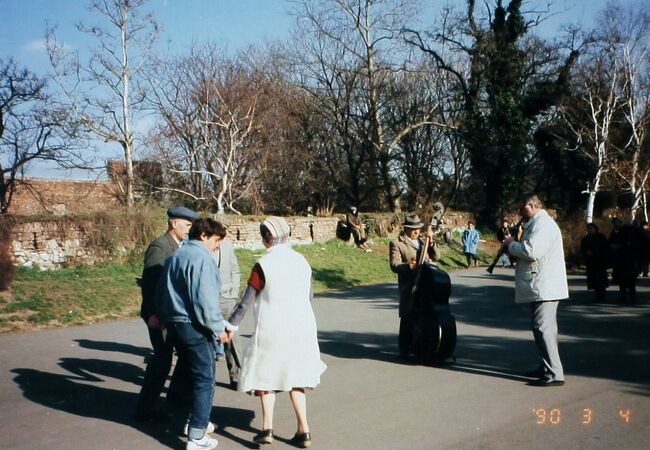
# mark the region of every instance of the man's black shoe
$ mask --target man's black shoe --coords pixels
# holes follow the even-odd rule
[[[528,385],[532,386],[543,387],[549,387],[562,386],[566,383],[562,380],[555,380],[548,378],[542,378],[537,380],[529,382]]]

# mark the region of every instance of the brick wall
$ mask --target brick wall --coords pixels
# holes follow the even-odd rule
[[[86,213],[110,209],[119,205],[118,198],[116,194],[116,187],[112,182],[92,180],[61,180],[27,179],[24,184],[17,185],[8,212],[15,215],[28,215],[51,214],[59,216],[78,213]]]

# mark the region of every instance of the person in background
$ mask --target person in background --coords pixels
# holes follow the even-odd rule
[[[426,235],[429,239],[426,249],[421,233],[424,225],[417,215],[407,216],[403,224],[403,230],[394,240],[389,243],[389,259],[391,271],[398,275],[399,303],[399,315],[400,319],[398,345],[400,358],[407,359],[412,353],[412,344],[414,321],[412,306],[412,292],[415,281],[417,262],[425,250],[424,261],[437,261],[441,257],[437,246],[433,240],[433,232],[429,226],[426,230]]]
[[[639,231],[631,224],[624,224],[620,218],[616,217],[612,219],[613,228],[608,239],[612,269],[612,279],[619,287],[619,297],[618,302],[621,304],[634,304],[636,301],[636,284],[643,252],[642,248],[643,246]]]
[[[511,232],[509,224],[507,220],[503,220],[501,227],[497,231],[496,236],[498,241],[503,245],[504,240],[511,235]],[[504,251],[499,261],[502,268],[508,266],[512,265],[506,253]]]
[[[355,244],[358,248],[363,250],[367,252],[371,251],[367,244],[367,240],[365,236],[365,230],[360,216],[356,207],[352,206],[349,211],[346,215],[346,222],[352,236]]]
[[[310,447],[312,440],[307,419],[306,390],[315,388],[320,382],[320,378],[326,367],[320,358],[315,317],[310,302],[312,297],[311,278],[311,269],[305,258],[291,248],[288,242],[290,228],[286,221],[279,217],[269,216],[260,224],[260,231],[263,244],[268,252],[259,259],[252,269],[246,289],[240,301],[228,320],[230,327],[235,328],[240,323],[251,304],[255,302],[254,313],[254,332],[250,343],[243,356],[238,390],[260,397],[262,413],[262,431],[253,438],[256,444],[269,444],[273,442],[273,415],[276,393],[288,391],[297,421],[297,429],[290,443],[302,448]]]
[[[135,418],[139,421],[160,419],[165,417],[157,409],[156,405],[170,371],[173,357],[173,348],[164,338],[164,324],[160,322],[156,307],[158,294],[157,287],[165,260],[175,252],[186,237],[193,223],[197,216],[195,212],[185,207],[172,207],[167,210],[167,231],[150,243],[146,250],[144,258],[144,266],[140,282],[142,298],[141,311],[140,315],[146,324],[153,350],[153,354],[147,365],[142,386],[136,407]],[[167,398],[176,396],[178,401],[182,396],[185,373],[184,362],[180,359],[176,365],[168,393]]]
[[[523,234],[518,242],[512,235],[504,240],[504,244],[507,248],[508,254],[516,257],[515,274],[515,303],[526,303],[530,305],[532,331],[539,354],[539,363],[537,367],[525,373],[526,376],[537,378],[531,385],[547,387],[564,385],[565,379],[558,347],[557,309],[560,301],[568,298],[568,286],[565,265],[562,235],[557,224],[543,208],[543,204],[537,195],[530,193],[521,196],[518,205],[523,223]]]
[[[241,279],[239,264],[235,253],[233,243],[226,238],[221,241],[219,246],[213,254],[213,257],[218,266],[221,278],[221,289],[219,297],[219,301],[222,313],[224,317],[229,317],[237,303],[239,298],[240,277]],[[224,352],[229,375],[229,380],[231,388],[236,389],[240,371],[240,363],[235,344],[235,336],[232,334],[228,343],[224,344]]]
[[[159,282],[158,310],[160,319],[168,331],[168,338],[179,354],[179,359],[185,360],[189,370],[189,386],[191,393],[191,405],[187,427],[187,441],[186,450],[207,450],[215,448],[218,444],[217,440],[207,436],[216,428],[210,421],[210,414],[214,395],[215,366],[214,362],[217,355],[223,353],[222,344],[228,343],[229,337],[220,307],[215,301],[214,294],[221,291],[220,274],[212,255],[227,232],[222,224],[210,218],[196,219],[188,233],[189,240],[185,245],[166,260]]]
[[[595,291],[594,302],[601,302],[605,301],[606,291],[608,284],[607,263],[609,248],[607,239],[604,234],[600,233],[596,224],[589,222],[586,226],[586,234],[581,241],[580,250],[586,268],[587,288]]]
[[[478,231],[476,230],[473,222],[469,221],[466,229],[462,232],[461,242],[462,248],[467,260],[467,269],[471,266],[472,260],[476,268],[478,265],[478,261],[476,256],[477,248],[480,239]]]

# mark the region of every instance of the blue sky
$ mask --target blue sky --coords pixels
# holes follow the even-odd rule
[[[246,44],[260,42],[265,38],[284,38],[294,21],[289,13],[290,3],[284,0],[150,0],[149,4],[163,28],[162,41],[170,41],[175,48],[181,48],[192,42],[209,40],[227,44],[231,48],[237,48]],[[86,9],[87,0],[0,0],[0,58],[11,56],[34,71],[43,72],[47,70],[43,47],[43,37],[46,22],[58,26],[58,36],[69,46],[81,48],[85,46],[83,35],[75,30],[74,25],[79,22],[88,23],[97,22]],[[540,28],[544,34],[552,35],[557,31],[560,24],[572,21],[581,21],[587,25],[591,24],[595,13],[606,4],[606,0],[553,0],[552,11],[558,13]],[[436,6],[446,3],[463,5],[465,0],[423,0],[427,5],[435,10]],[[528,0],[528,7],[537,9],[547,4],[546,0]],[[622,0],[622,3],[630,3],[636,0]]]
[[[150,0],[149,5],[163,29],[161,42],[170,41],[175,48],[180,48],[194,41],[212,40],[225,43],[234,48],[250,43],[259,42],[265,38],[280,38],[284,36],[294,20],[288,13],[288,5],[282,0]],[[96,16],[89,13],[86,7],[88,0],[0,0],[0,57],[12,56],[18,61],[38,72],[48,70],[43,47],[43,39],[46,22],[58,26],[57,37],[70,47],[85,47],[83,35],[74,28],[75,24],[81,22],[86,24],[97,23]]]
[[[161,42],[170,42],[173,49],[182,49],[194,41],[198,42],[211,41],[226,45],[232,50],[254,43],[260,43],[266,38],[286,38],[295,19],[289,14],[290,3],[284,0],[150,0],[149,5],[162,27]],[[43,45],[43,39],[46,22],[58,27],[57,38],[71,48],[83,49],[88,47],[83,34],[74,29],[76,23],[94,24],[99,21],[86,10],[87,0],[0,0],[0,59],[12,57],[20,64],[39,74],[46,74],[48,67]],[[596,13],[606,4],[608,0],[553,0],[551,10],[556,14],[538,29],[541,34],[551,36],[558,32],[560,25],[569,22],[581,22],[586,26],[591,26]],[[466,0],[423,0],[431,11],[421,17],[426,23],[437,8],[446,3],[462,7]],[[66,173],[54,172],[49,169],[36,168],[30,173],[34,176],[63,178]],[[527,9],[544,8],[547,2],[543,0],[528,0]],[[621,0],[621,4],[636,3],[640,0]],[[482,5],[480,0],[476,6]]]

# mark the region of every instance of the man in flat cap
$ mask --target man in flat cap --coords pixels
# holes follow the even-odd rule
[[[141,315],[147,326],[154,353],[148,362],[135,414],[136,420],[151,420],[159,417],[156,405],[171,367],[173,352],[173,347],[164,341],[163,325],[159,321],[156,310],[157,286],[165,261],[181,244],[188,234],[194,220],[198,217],[195,212],[185,207],[172,207],[167,210],[168,222],[167,231],[152,241],[145,252],[143,273],[140,284],[142,295]],[[167,397],[175,394],[181,396],[182,382],[183,362],[179,360],[175,368]]]

